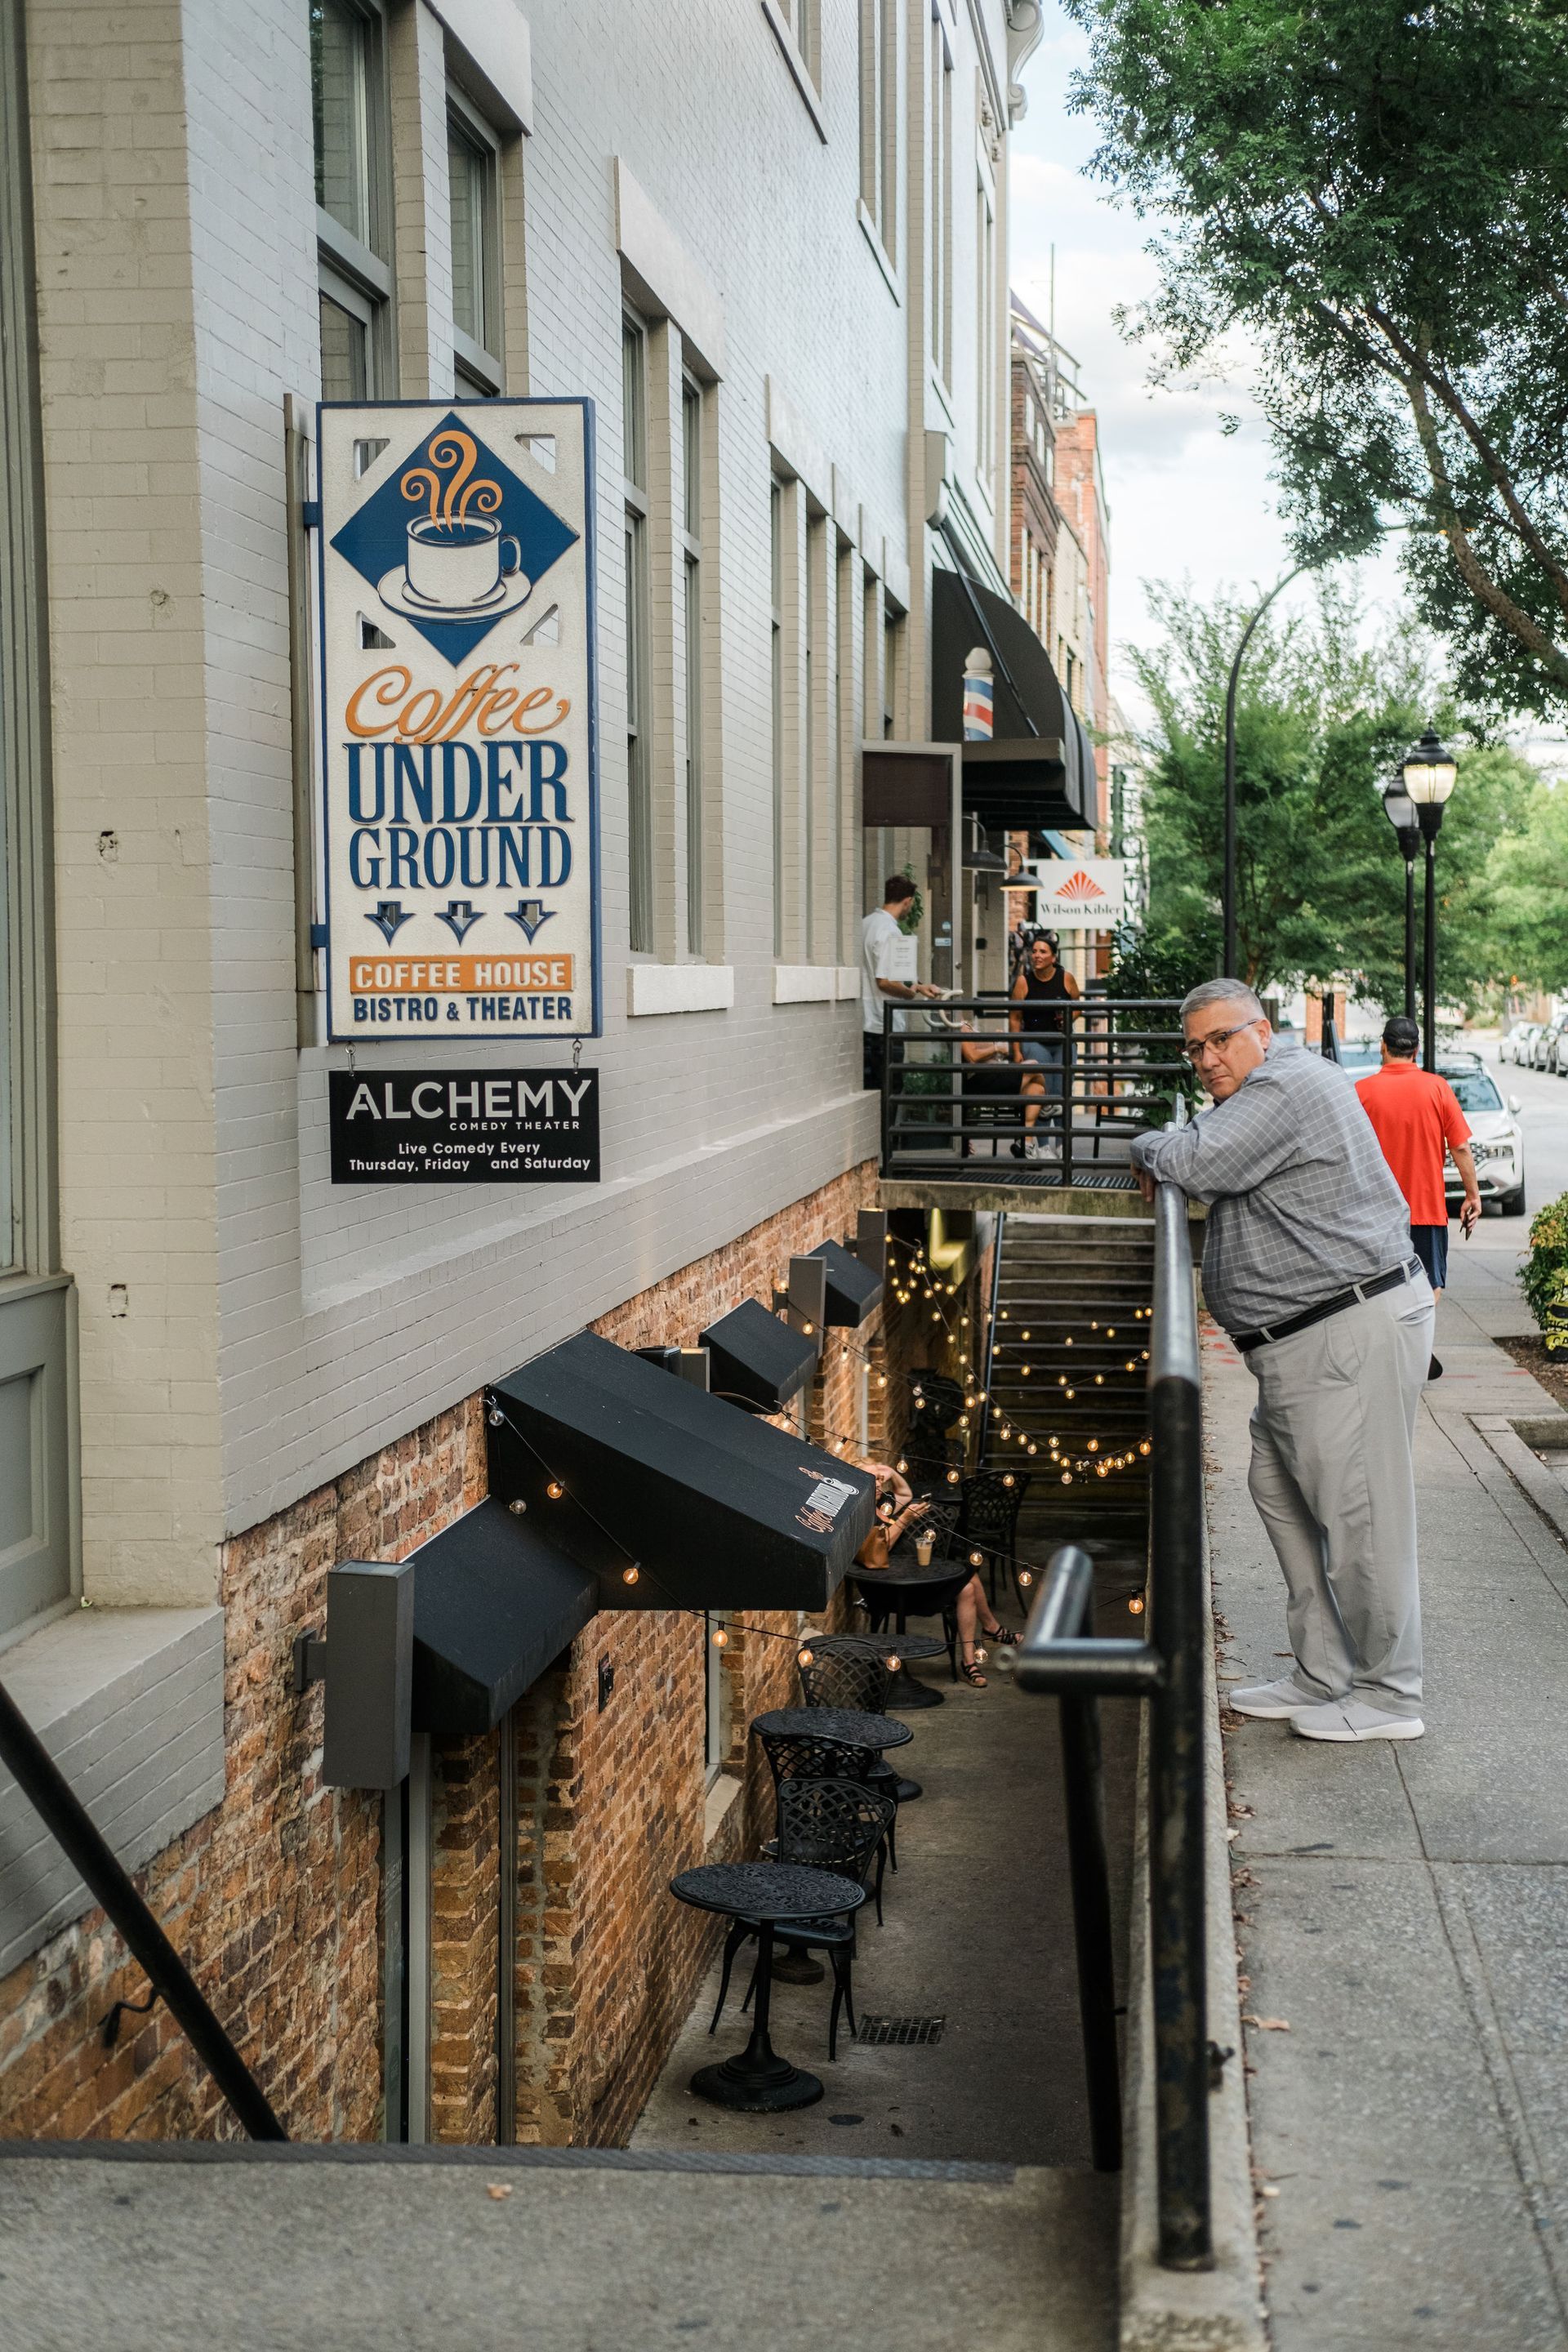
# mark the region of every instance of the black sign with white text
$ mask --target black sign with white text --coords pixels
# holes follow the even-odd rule
[[[601,1180],[597,1070],[534,1069],[442,1071],[330,1071],[329,1076],[332,1182],[596,1182]]]

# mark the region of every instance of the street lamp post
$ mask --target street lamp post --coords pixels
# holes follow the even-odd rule
[[[1400,774],[1385,788],[1382,797],[1384,812],[1395,830],[1405,866],[1405,990],[1404,1013],[1408,1019],[1415,1017],[1415,863],[1421,840],[1415,806],[1405,788]]]
[[[1261,600],[1246,625],[1230,669],[1226,703],[1224,771],[1223,975],[1238,977],[1237,758],[1236,719],[1239,679],[1246,653],[1255,630],[1276,598],[1302,572],[1315,569],[1330,557],[1320,556],[1301,563],[1281,577]]]
[[[1458,772],[1455,759],[1430,727],[1406,754],[1400,771],[1405,791],[1414,805],[1425,851],[1425,904],[1423,1059],[1426,1069],[1432,1070],[1436,1061],[1436,932],[1435,845],[1443,820],[1444,808],[1453,790]]]

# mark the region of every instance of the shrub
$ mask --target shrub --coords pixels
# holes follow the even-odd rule
[[[1568,1192],[1541,1208],[1531,1223],[1529,1255],[1519,1276],[1526,1298],[1537,1323],[1544,1331],[1548,1327],[1547,1308],[1561,1305],[1568,1292]]]

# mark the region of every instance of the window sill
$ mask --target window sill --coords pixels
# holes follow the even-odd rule
[[[858,996],[860,986],[859,966],[775,965],[773,969],[773,1003],[782,1004],[843,1001]]]
[[[720,1771],[706,1792],[703,1843],[705,1852],[710,1852],[729,1825],[731,1815],[743,1795],[743,1782],[726,1771]]]
[[[140,1868],[223,1798],[225,1787],[223,1718],[223,1612],[213,1608],[74,1610],[17,1643],[5,1654],[5,1685],[127,1871]],[[15,1781],[4,1775],[0,1789],[0,1977],[91,1905],[93,1901]]]
[[[635,963],[627,968],[627,1011],[630,1017],[681,1013],[731,1009],[734,1002],[734,971],[732,967],[700,964],[665,965]]]
[[[827,143],[828,135],[818,93],[805,58],[775,0],[762,0],[763,13],[777,42],[802,100],[822,142]]]
[[[872,215],[863,198],[857,200],[857,215],[858,223],[879,268],[893,299],[901,306],[902,300],[901,285],[897,269],[883,243]]]

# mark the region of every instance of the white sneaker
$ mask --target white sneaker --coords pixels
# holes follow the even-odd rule
[[[1025,1156],[1027,1160],[1037,1161],[1044,1156],[1039,1142],[1031,1132],[1025,1139]]]
[[[1228,1694],[1221,1702],[1242,1715],[1268,1719],[1286,1719],[1321,1704],[1301,1689],[1290,1675],[1268,1684],[1240,1688]]]
[[[1425,1735],[1422,1718],[1396,1717],[1363,1701],[1342,1700],[1303,1709],[1291,1717],[1292,1730],[1306,1738],[1351,1744],[1377,1739],[1414,1739]]]

